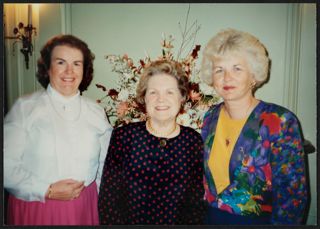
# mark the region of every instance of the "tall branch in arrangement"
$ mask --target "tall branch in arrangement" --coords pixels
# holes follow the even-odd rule
[[[196,35],[200,28],[200,25],[198,25],[197,20],[193,22],[191,26],[189,27],[188,28],[188,23],[190,11],[190,5],[189,3],[187,13],[184,25],[183,28],[180,22],[178,24],[182,39],[180,47],[178,51],[177,58],[177,60],[180,60],[180,55],[181,57],[182,53],[187,47],[190,43],[192,41],[193,41],[191,46],[189,50],[185,56],[187,56],[193,49],[195,43]]]

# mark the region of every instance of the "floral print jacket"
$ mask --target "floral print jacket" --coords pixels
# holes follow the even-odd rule
[[[260,101],[250,115],[244,126],[234,147],[231,157],[229,166],[230,182],[229,186],[219,194],[217,194],[212,174],[209,168],[208,163],[217,125],[219,114],[223,103],[214,106],[206,113],[202,130],[202,136],[205,146],[204,161],[205,177],[204,175],[205,198],[212,207],[227,211],[233,214],[250,216],[266,216],[270,215],[271,224],[297,224],[301,223],[307,201],[307,190],[305,172],[303,143],[298,120],[294,114],[287,109],[278,105],[273,104]]]

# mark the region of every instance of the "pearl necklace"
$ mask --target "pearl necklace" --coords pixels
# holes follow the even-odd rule
[[[169,136],[175,132],[177,128],[177,124],[175,122],[175,124],[171,130],[167,132],[161,132],[156,130],[152,127],[150,119],[148,119],[146,123],[149,130],[155,135],[159,137],[163,137],[165,138]]]

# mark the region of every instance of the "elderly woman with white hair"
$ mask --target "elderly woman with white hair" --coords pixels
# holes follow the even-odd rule
[[[304,153],[302,135],[297,117],[289,110],[281,106],[254,98],[254,91],[267,81],[270,65],[270,61],[266,48],[257,38],[248,33],[232,29],[228,29],[220,32],[209,41],[203,53],[202,68],[202,77],[205,82],[213,87],[222,98],[223,102],[214,106],[206,113],[202,130],[202,136],[205,146],[204,164],[205,174],[204,178],[205,198],[210,207],[207,213],[206,224],[301,224],[307,201],[307,189],[305,171]]]

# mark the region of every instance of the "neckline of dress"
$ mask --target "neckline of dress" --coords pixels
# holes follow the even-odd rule
[[[171,138],[161,137],[156,136],[151,133],[147,130],[146,123],[145,121],[144,123],[144,128],[147,133],[151,136],[156,139],[161,139],[159,140],[163,139],[172,141],[173,140],[177,138],[181,135],[183,127],[182,125],[179,125],[180,131],[178,135]]]
[[[48,94],[54,98],[58,101],[64,104],[70,103],[77,99],[78,98],[80,98],[80,94],[79,90],[76,94],[69,97],[66,97],[61,94],[49,84],[48,85],[47,90],[46,90]]]
[[[54,92],[53,88],[52,87],[48,89],[47,88],[46,93],[49,98],[50,104],[52,108],[55,112],[62,120],[70,122],[77,122],[80,118],[80,117],[82,110],[82,103],[81,96],[78,94],[74,96],[71,98],[67,98],[68,101],[64,103],[69,103],[70,103],[76,99],[79,99],[79,109],[78,114],[74,117],[76,118],[69,119],[65,117],[64,116],[61,112],[57,109],[53,100],[53,98],[58,100],[58,102],[62,102],[63,103],[61,100],[63,100],[62,96],[60,95],[62,97],[57,96],[57,92]],[[56,93],[56,95],[53,94]],[[50,86],[49,84],[48,87]]]

